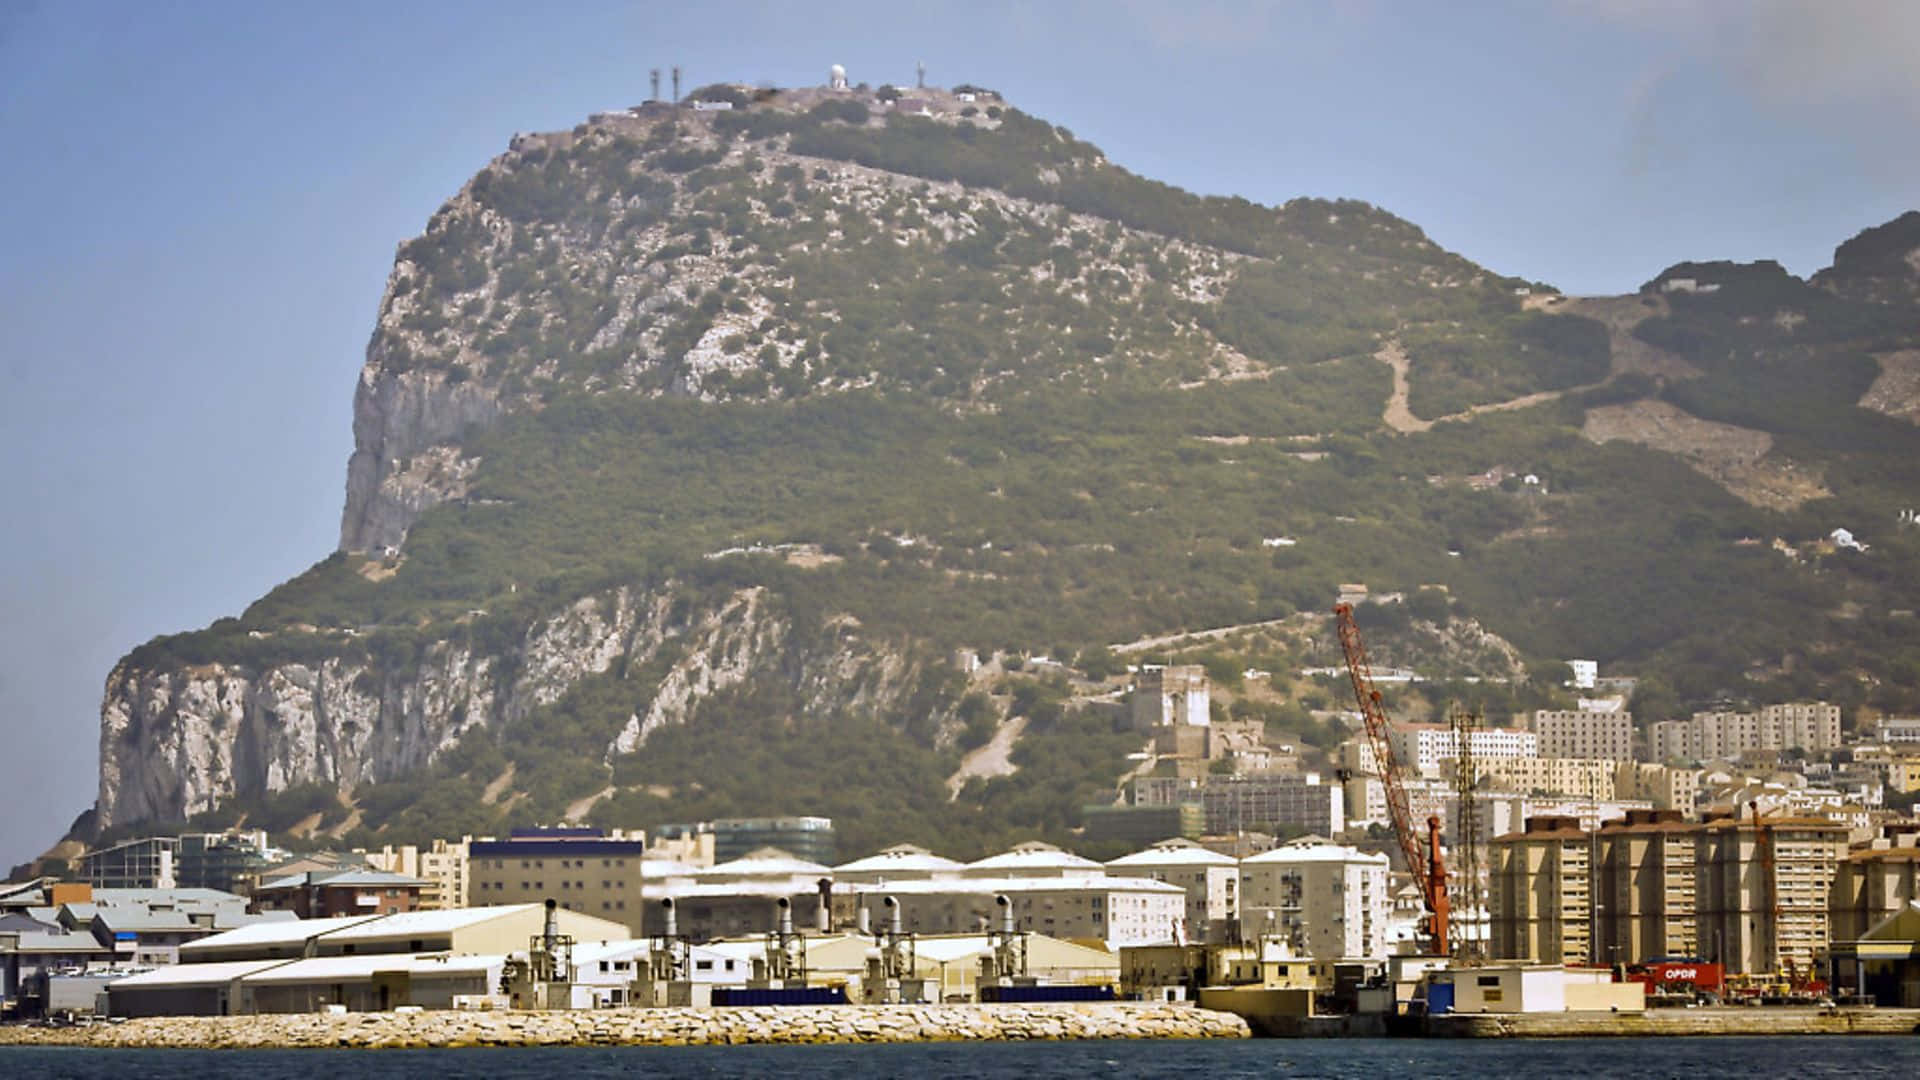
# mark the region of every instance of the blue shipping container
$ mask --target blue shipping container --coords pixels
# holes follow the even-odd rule
[[[1102,1002],[1116,1000],[1112,985],[1002,986],[982,986],[979,991],[980,1000],[984,1003]]]
[[[717,1006],[740,1007],[821,1005],[844,1005],[849,1003],[844,988],[835,987],[783,988],[732,988],[716,987],[712,993],[712,1005]]]

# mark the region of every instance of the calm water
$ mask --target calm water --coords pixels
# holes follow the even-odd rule
[[[0,1047],[0,1077],[181,1080],[275,1080],[310,1077],[454,1080],[467,1077],[585,1080],[621,1076],[680,1077],[778,1076],[783,1080],[851,1080],[864,1077],[983,1078],[998,1080],[1124,1076],[1220,1078],[1293,1076],[1366,1080],[1478,1076],[1733,1078],[1765,1073],[1786,1077],[1920,1077],[1920,1036],[1500,1041],[1332,1040],[1325,1041],[1004,1043],[702,1048],[604,1048],[408,1051],[105,1051]]]

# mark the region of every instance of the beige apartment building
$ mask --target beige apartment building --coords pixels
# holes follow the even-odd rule
[[[1697,844],[1701,827],[1684,821],[1676,810],[1629,811],[1625,819],[1607,823],[1595,833],[1595,963],[1635,963],[1660,956],[1700,956],[1697,911]]]
[[[476,840],[469,843],[468,878],[472,906],[494,906],[555,901],[561,908],[623,923],[636,932],[642,932],[642,861],[646,850],[642,837],[591,829],[517,829],[506,839]]]
[[[1701,825],[1698,853],[1698,933],[1702,955],[1722,962],[1730,973],[1772,973],[1790,969],[1808,973],[1830,941],[1829,909],[1834,881],[1848,852],[1846,825],[1822,818],[1721,818]]]
[[[1490,951],[1495,959],[1551,963],[1587,963],[1592,951],[1592,840],[1575,818],[1554,816],[1529,818],[1523,831],[1498,837],[1489,844]]]
[[[1839,747],[1842,743],[1839,707],[1825,703],[1784,703],[1765,706],[1756,712],[1716,711],[1695,712],[1689,719],[1659,722],[1649,728],[1648,755],[1654,761],[1680,760],[1693,761],[1736,758],[1749,751],[1798,749],[1818,753]]]
[[[363,855],[374,869],[416,877],[429,883],[420,895],[419,910],[447,910],[469,906],[467,863],[471,837],[467,836],[458,841],[435,839],[430,848],[424,850],[414,845],[387,845],[378,851],[356,849],[355,854]]]
[[[1538,736],[1539,753],[1545,757],[1630,761],[1634,759],[1632,713],[1623,711],[1575,710],[1536,710],[1533,719],[1533,731]]]
[[[1616,766],[1615,789],[1618,797],[1650,801],[1654,809],[1675,811],[1685,818],[1693,817],[1697,809],[1700,770],[1649,763],[1621,762]]]
[[[1554,757],[1493,759],[1474,762],[1476,776],[1502,789],[1527,794],[1535,793],[1578,797],[1596,800],[1613,800],[1616,796],[1616,767],[1613,761]]]

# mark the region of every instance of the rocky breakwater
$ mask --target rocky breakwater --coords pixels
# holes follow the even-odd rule
[[[0,1027],[0,1043],[130,1048],[234,1049],[303,1048],[425,1048],[490,1046],[648,1045],[663,1046],[1004,1040],[1246,1038],[1249,1026],[1236,1015],[1177,1004],[1129,1003],[1086,1004],[873,1006],[630,1009],[568,1012],[431,1012],[150,1018],[64,1029]]]

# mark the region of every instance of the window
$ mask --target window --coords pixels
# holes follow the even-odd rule
[[[713,968],[713,960],[696,960],[695,965],[696,970],[701,971],[711,971]],[[728,969],[732,966],[731,961],[728,961]]]
[[[1477,985],[1482,988],[1491,987],[1498,987],[1501,983],[1500,977],[1496,975],[1482,975],[1477,978]]]

